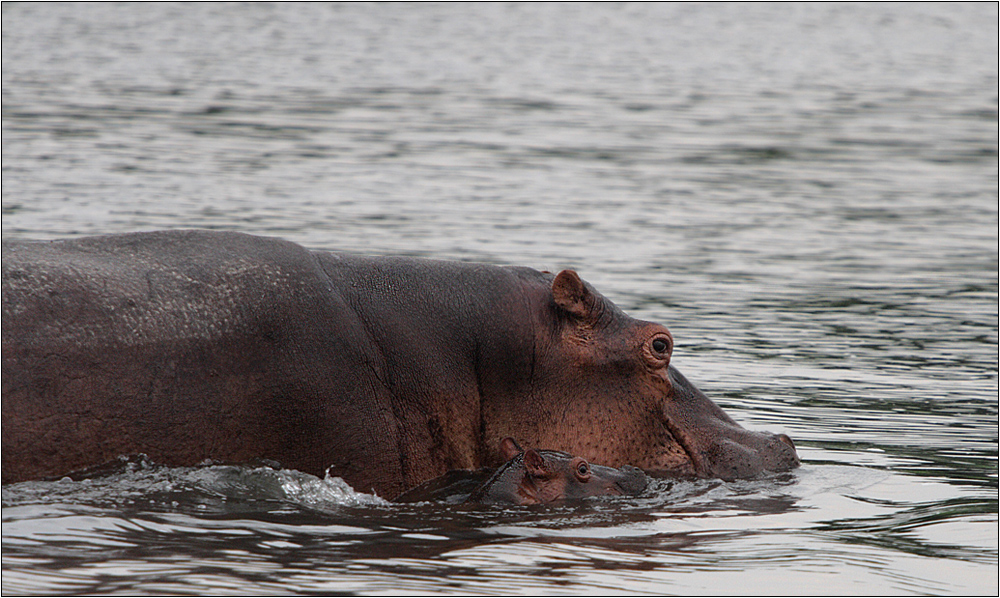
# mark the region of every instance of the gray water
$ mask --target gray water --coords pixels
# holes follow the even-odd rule
[[[254,466],[168,469],[135,457],[102,477],[3,486],[3,593],[442,593],[994,594],[998,592],[998,291],[998,19],[997,4],[338,5],[2,4],[2,236],[56,238],[111,232],[198,227],[280,236],[314,248],[525,265],[549,271],[571,266],[634,317],[664,322],[677,340],[673,363],[744,426],[790,434],[805,463],[796,471],[743,482],[656,480],[644,495],[544,508],[468,507],[448,492],[419,503],[391,504],[338,481]]]

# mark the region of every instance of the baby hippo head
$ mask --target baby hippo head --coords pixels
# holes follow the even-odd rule
[[[470,495],[468,502],[529,504],[548,503],[559,501],[606,495],[637,495],[647,487],[646,475],[638,468],[627,465],[619,469],[589,463],[583,458],[559,451],[539,449],[524,450],[510,437],[501,440],[501,451],[508,460],[494,474],[489,480]]]

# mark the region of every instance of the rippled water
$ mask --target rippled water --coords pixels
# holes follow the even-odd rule
[[[468,507],[451,495],[420,503],[392,504],[304,474],[257,467],[166,469],[136,459],[104,477],[10,485],[3,487],[3,593],[378,593],[396,590],[498,593],[948,593],[997,593],[997,371],[998,37],[996,4],[900,5],[64,5],[3,3],[3,236],[46,238],[161,228],[204,227],[282,236],[311,247],[575,269],[633,316],[667,323],[677,340],[674,363],[743,425],[792,435],[805,462],[796,472],[741,482],[657,480],[643,496],[545,508]]]

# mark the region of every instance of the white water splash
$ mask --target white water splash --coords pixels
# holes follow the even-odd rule
[[[308,474],[292,470],[282,470],[274,472],[281,484],[281,488],[288,500],[300,505],[312,507],[335,506],[374,506],[389,505],[388,501],[374,494],[367,494],[356,491],[346,482],[342,478],[331,476],[328,470],[323,480]]]

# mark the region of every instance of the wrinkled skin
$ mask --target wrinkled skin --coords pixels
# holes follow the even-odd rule
[[[137,452],[170,466],[266,459],[321,476],[327,468],[357,489],[390,498],[450,470],[495,467],[504,461],[499,440],[510,435],[529,445],[550,447],[614,467],[630,464],[661,474],[737,478],[796,467],[798,459],[788,437],[744,430],[670,365],[673,339],[662,325],[631,319],[569,270],[554,275],[525,268],[402,258],[367,257],[310,251],[289,242],[234,233],[177,231],[106,236],[55,242],[3,243],[2,471],[4,483],[60,475]]]
[[[583,458],[558,451],[529,449],[525,451],[510,437],[501,440],[501,451],[508,460],[487,482],[470,494],[467,502],[488,503],[511,503],[520,505],[541,504],[598,496],[615,495],[635,495],[641,493],[647,486],[646,476],[640,469],[626,465],[619,469],[589,463]]]

